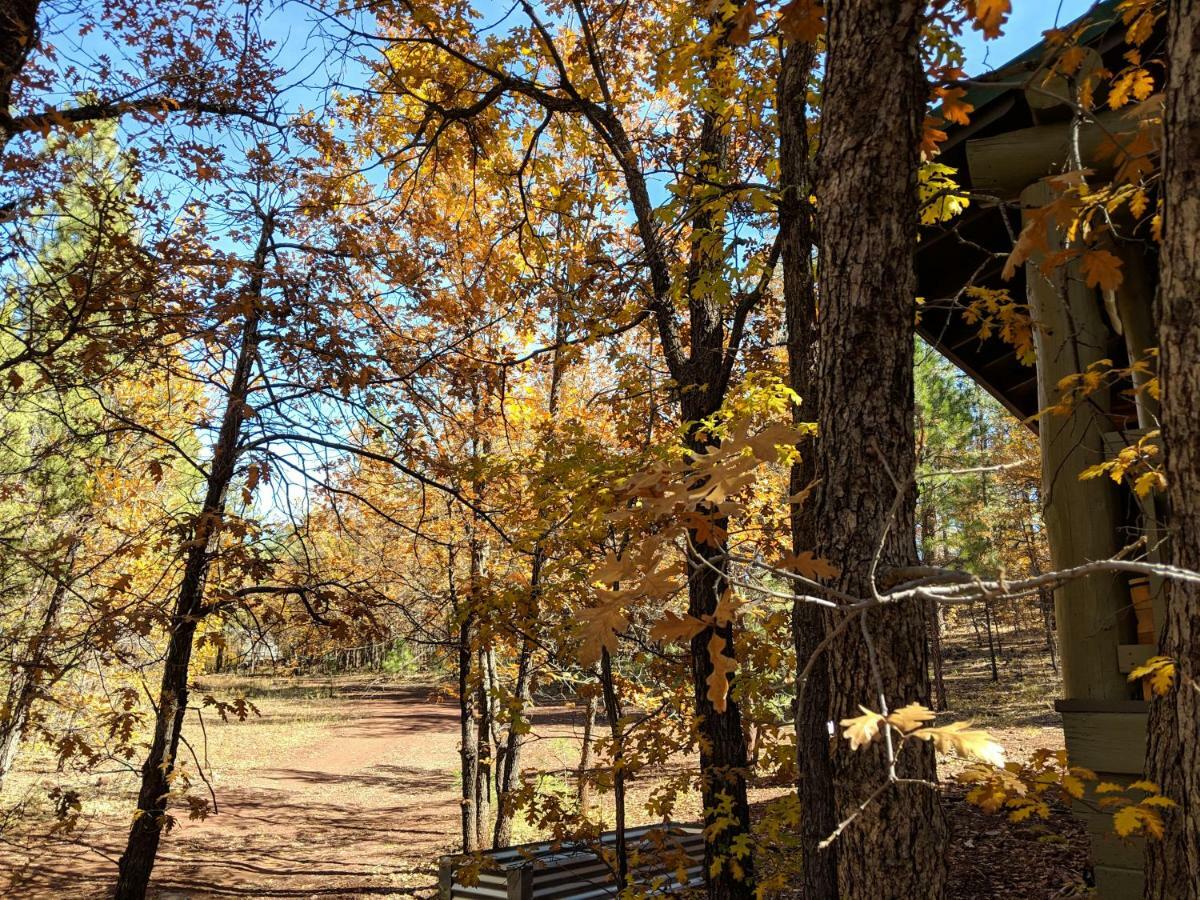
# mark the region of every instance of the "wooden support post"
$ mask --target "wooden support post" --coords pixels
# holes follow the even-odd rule
[[[1129,699],[1134,696],[1118,661],[1120,645],[1131,641],[1135,631],[1132,601],[1125,579],[1110,575],[1099,575],[1065,584],[1054,591],[1065,699],[1058,703],[1071,762],[1097,771],[1103,780],[1120,781],[1136,777],[1142,769],[1145,737],[1145,703]],[[1102,390],[1075,404],[1068,415],[1047,415],[1040,419],[1043,512],[1054,568],[1064,568],[1112,556],[1120,549],[1123,519],[1119,489],[1109,478],[1078,479],[1081,471],[1105,459],[1105,433],[1113,431],[1107,390]],[[1040,407],[1060,402],[1059,381],[1108,356],[1108,345],[1113,336],[1101,296],[1087,287],[1075,261],[1043,274],[1036,256],[1026,266],[1029,304],[1037,325],[1035,332]],[[1089,819],[1089,836],[1097,889],[1103,900],[1133,900],[1141,895],[1141,874],[1138,854],[1127,854]],[[1054,198],[1049,186],[1040,181],[1021,193],[1023,209],[1042,207]],[[1051,234],[1046,248],[1050,254],[1062,248],[1061,236]],[[1074,810],[1087,819],[1085,806]]]
[[[1122,282],[1114,293],[1113,304],[1119,318],[1130,362],[1149,359],[1148,351],[1157,347],[1157,328],[1154,312],[1154,280],[1147,264],[1146,249],[1140,242],[1115,241],[1114,251],[1122,263]],[[1147,541],[1147,558],[1154,563],[1167,562],[1164,499],[1157,491],[1146,496],[1137,498],[1142,519],[1141,526]],[[1152,375],[1148,373],[1133,373],[1139,432],[1143,434],[1159,428],[1159,401],[1143,388]],[[1166,620],[1165,593],[1162,578],[1155,576],[1150,579],[1154,621],[1160,625]]]
[[[1120,499],[1117,487],[1107,477],[1080,481],[1080,472],[1104,459],[1104,433],[1111,430],[1108,392],[1101,390],[1075,406],[1069,415],[1046,415],[1040,421],[1043,509],[1054,568],[1063,568],[1111,556],[1119,549]],[[1067,699],[1117,700],[1131,697],[1130,688],[1117,665],[1117,647],[1132,637],[1131,599],[1123,581],[1111,575],[1099,575],[1062,585],[1054,592],[1065,693]],[[1064,377],[1085,371],[1089,365],[1106,357],[1111,334],[1100,298],[1084,282],[1076,262],[1058,266],[1048,274],[1040,270],[1041,254],[1035,255],[1026,266],[1029,305],[1038,324],[1035,333],[1040,407],[1052,405],[1062,399],[1058,384]],[[1039,181],[1021,192],[1023,209],[1042,207],[1054,199],[1051,187]],[[1062,248],[1062,239],[1053,233],[1048,239],[1050,253]]]
[[[1121,261],[1122,282],[1113,293],[1113,306],[1118,317],[1130,362],[1147,359],[1148,350],[1157,347],[1157,334],[1153,311],[1154,285],[1151,275],[1147,268],[1146,249],[1141,243],[1125,242],[1114,242],[1114,252]],[[1134,387],[1139,389],[1136,396],[1138,427],[1147,431],[1158,427],[1159,405],[1157,400],[1142,388],[1149,379],[1149,374],[1134,374]]]

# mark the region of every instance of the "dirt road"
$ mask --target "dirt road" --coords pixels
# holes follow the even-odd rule
[[[152,898],[287,897],[359,897],[424,895],[437,878],[433,867],[438,855],[452,848],[458,829],[458,783],[452,768],[457,756],[458,722],[454,705],[430,701],[428,688],[391,688],[343,703],[344,716],[313,731],[313,739],[291,748],[272,763],[237,772],[236,783],[222,783],[222,766],[214,765],[219,813],[202,822],[184,821],[165,840],[154,872]],[[113,881],[122,828],[119,823],[96,821],[70,842],[55,840],[5,852],[0,887],[4,896],[27,898],[96,898],[105,897]]]

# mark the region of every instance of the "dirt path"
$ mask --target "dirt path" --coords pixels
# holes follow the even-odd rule
[[[439,854],[451,849],[458,830],[458,782],[452,767],[457,757],[458,721],[454,705],[429,702],[427,688],[394,688],[343,703],[344,716],[315,733],[316,740],[290,749],[274,764],[237,772],[236,783],[221,783],[221,766],[216,766],[219,814],[201,822],[184,821],[165,841],[154,872],[152,896],[158,898],[403,896],[422,892],[437,880],[433,867]],[[6,852],[4,863],[16,864],[0,882],[5,896],[32,898],[102,898],[113,881],[121,824],[97,820],[72,842],[54,841],[25,849],[23,863]]]
[[[457,706],[433,698],[431,688],[362,683],[327,685],[333,695],[317,700],[280,698],[264,704],[263,718],[243,725],[209,726],[214,784],[220,813],[202,822],[184,820],[164,841],[149,895],[157,900],[215,898],[428,897],[434,892],[437,856],[456,848],[459,827],[458,732]],[[988,898],[1063,896],[1064,885],[1082,885],[1087,843],[1080,824],[1063,812],[1045,827],[1021,828],[984,815],[963,803],[961,789],[951,789],[949,810],[955,826],[950,847],[952,896]],[[36,900],[108,897],[132,806],[133,779],[124,777],[102,788],[118,800],[69,838],[22,840],[15,846],[0,836],[0,896]],[[547,772],[574,765],[580,738],[578,710],[543,706],[532,715],[536,734],[527,763]],[[1061,731],[1051,728],[998,728],[1003,743],[1019,755],[1036,746],[1061,746]],[[640,810],[656,779],[637,781],[630,808]],[[697,797],[683,796],[677,818],[698,818]],[[751,793],[759,802],[777,794],[781,788],[761,786]],[[943,759],[946,774],[962,766]]]

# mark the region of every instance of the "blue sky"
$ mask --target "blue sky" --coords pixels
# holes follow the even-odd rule
[[[994,40],[985,41],[980,32],[972,30],[964,34],[962,41],[967,58],[967,73],[977,75],[1000,66],[1040,40],[1044,31],[1053,27],[1065,25],[1077,18],[1094,5],[1093,0],[1013,0],[1013,12],[1002,36]]]

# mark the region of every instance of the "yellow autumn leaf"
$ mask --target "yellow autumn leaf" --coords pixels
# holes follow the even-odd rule
[[[997,767],[1002,767],[1005,763],[1004,749],[987,731],[969,728],[970,722],[954,722],[945,726],[921,729],[912,733],[914,737],[932,741],[937,749],[942,752],[953,752],[961,757],[977,759]]]
[[[650,631],[650,637],[659,642],[688,641],[707,627],[704,622],[688,614],[679,616],[668,610],[662,618],[653,625]]]
[[[1178,804],[1170,798],[1160,794],[1157,794],[1143,798],[1139,805],[1146,806],[1169,808],[1174,807]]]
[[[718,625],[725,625],[734,619],[739,608],[745,603],[737,598],[731,589],[727,589],[722,596],[718,604],[713,613],[713,618]]]
[[[619,602],[613,601],[595,607],[580,609],[577,613],[580,620],[581,643],[578,656],[581,663],[587,667],[600,659],[603,650],[607,649],[611,654],[617,651],[617,635],[628,627],[629,622]]]
[[[1127,837],[1143,831],[1147,834],[1160,840],[1164,832],[1161,818],[1155,810],[1138,805],[1131,805],[1123,807],[1115,812],[1113,818],[1114,828],[1118,836]]]
[[[842,736],[850,741],[851,751],[870,744],[878,736],[881,725],[886,721],[882,715],[860,706],[863,716],[849,718],[841,720],[840,725],[844,728]]]
[[[1049,806],[1044,801],[1034,800],[1027,800],[1021,799],[1021,804],[1013,811],[1008,816],[1009,822],[1018,823],[1027,819],[1036,814],[1039,818],[1048,819],[1050,814]]]
[[[906,734],[919,728],[936,718],[936,714],[930,709],[919,703],[914,702],[894,711],[885,720],[894,727]]]
[[[1162,696],[1169,692],[1173,685],[1176,672],[1175,661],[1169,657],[1161,656],[1153,656],[1143,664],[1134,668],[1128,676],[1128,681],[1136,681],[1143,678],[1148,679],[1152,692],[1157,696]]]
[[[1063,774],[1060,784],[1063,790],[1074,799],[1082,799],[1084,792],[1084,784],[1082,780],[1071,774]]]
[[[737,665],[734,659],[724,654],[726,643],[725,638],[715,634],[709,640],[707,647],[713,670],[706,679],[708,687],[707,696],[717,711],[722,712],[726,711],[729,686],[728,674],[735,670]]]
[[[1134,191],[1129,201],[1129,207],[1132,214],[1137,218],[1141,218],[1148,206],[1148,197],[1145,191],[1140,188]]]
[[[969,196],[963,193],[954,178],[958,171],[948,165],[932,162],[924,162],[918,172],[918,185],[920,208],[920,216],[922,224],[931,225],[950,220],[965,210],[970,204]]]
[[[1156,470],[1152,470],[1144,473],[1137,478],[1134,484],[1134,489],[1137,495],[1141,497],[1147,497],[1151,492],[1165,490],[1167,483],[1165,475],[1161,472]]]
[[[1154,79],[1146,69],[1138,67],[1123,72],[1114,82],[1110,90],[1108,102],[1111,109],[1118,109],[1135,99],[1139,101],[1146,100],[1154,91]]]
[[[1138,790],[1150,794],[1157,794],[1161,791],[1158,784],[1147,779],[1139,779],[1130,783],[1129,790]]]
[[[1111,462],[1106,461],[1092,465],[1084,469],[1078,476],[1079,480],[1090,480],[1107,474],[1113,467]]]

